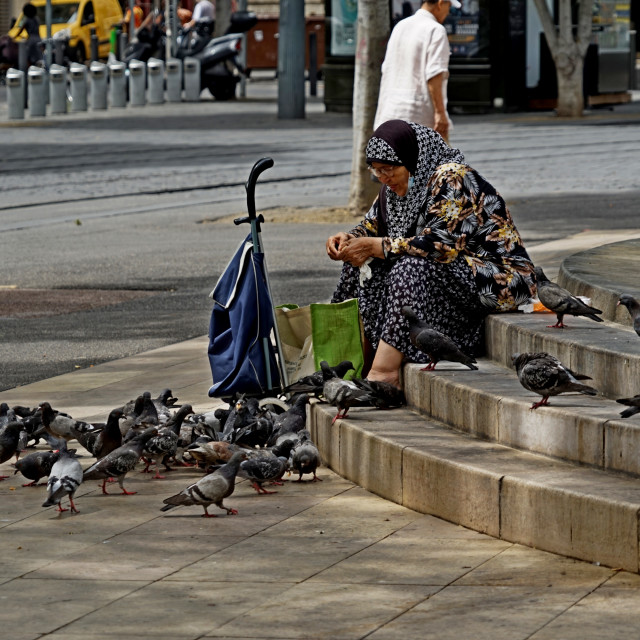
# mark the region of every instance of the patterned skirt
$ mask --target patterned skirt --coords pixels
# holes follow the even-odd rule
[[[344,264],[332,302],[340,302],[350,298],[358,298],[366,338],[376,350],[381,339],[403,353],[407,362],[426,363],[429,358],[409,342],[408,323],[400,311],[406,305],[412,307],[416,314],[433,328],[449,336],[463,352],[477,357],[483,353],[484,321],[488,309],[481,304],[479,293],[471,269],[461,257],[448,265],[424,258],[405,255],[393,262],[375,259],[370,264],[372,276],[360,284],[360,270],[347,263]]]

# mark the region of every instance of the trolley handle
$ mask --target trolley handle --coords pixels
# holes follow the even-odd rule
[[[257,230],[260,231],[260,224],[264,222],[264,216],[256,216],[255,197],[255,188],[260,174],[273,166],[274,162],[272,158],[262,158],[256,162],[251,170],[249,177],[245,185],[245,189],[247,193],[247,208],[249,216],[235,219],[233,224],[240,225],[238,224],[256,222]]]

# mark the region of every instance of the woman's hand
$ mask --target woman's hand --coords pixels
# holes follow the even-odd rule
[[[326,248],[328,256],[333,260],[342,260],[340,254],[344,244],[352,238],[351,235],[344,232],[339,232],[339,233],[329,238],[326,243]]]
[[[382,246],[382,238],[374,237],[360,237],[358,238],[349,238],[341,244],[341,248],[338,254],[339,259],[349,263],[355,267],[360,267],[368,258],[373,257],[384,258]]]

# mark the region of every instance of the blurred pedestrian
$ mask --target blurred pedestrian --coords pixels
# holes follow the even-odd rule
[[[443,24],[452,7],[461,8],[459,0],[425,0],[418,11],[414,15],[399,21],[391,33],[382,67],[382,76],[374,129],[389,120],[398,119],[415,122],[433,129],[447,141],[451,124],[447,111],[447,85],[450,50],[446,29]]]
[[[43,60],[40,35],[39,31],[40,23],[37,14],[37,9],[33,4],[28,3],[23,6],[23,16],[19,26],[19,30],[16,35],[16,39],[21,35],[23,31],[27,33],[27,57],[29,66],[37,64]]]
[[[190,21],[184,24],[184,28],[186,29],[190,28],[199,23],[203,26],[206,25],[211,35],[213,34],[216,14],[215,4],[208,0],[196,0],[197,4],[196,4]]]

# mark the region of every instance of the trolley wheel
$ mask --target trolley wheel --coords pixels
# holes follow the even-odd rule
[[[279,414],[283,413],[289,409],[290,407],[286,402],[278,398],[274,397],[266,397],[259,400],[259,404],[260,408],[265,408],[274,413]]]

